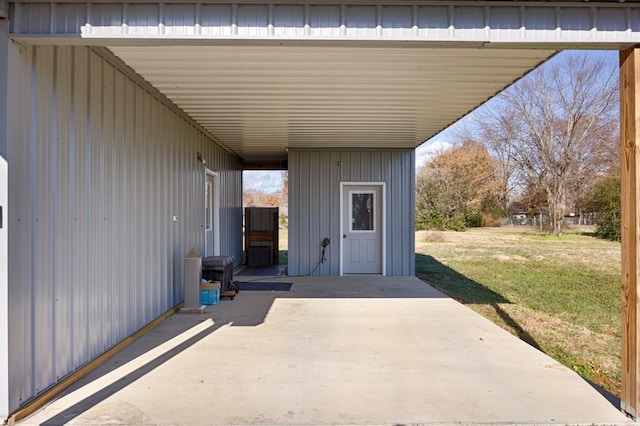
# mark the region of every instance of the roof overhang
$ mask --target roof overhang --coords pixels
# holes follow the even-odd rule
[[[359,1],[337,4],[325,1],[281,0],[277,5],[259,1],[214,1],[170,3],[139,1],[48,2],[24,0],[11,3],[12,36],[17,42],[39,44],[71,44],[105,46],[194,119],[221,143],[257,168],[264,163],[283,164],[290,148],[415,148],[512,83],[558,51],[566,48],[619,49],[640,43],[640,8],[636,2],[462,1]]]
[[[485,50],[462,48],[385,47],[313,46],[267,46],[111,47],[112,51],[232,150],[248,161],[285,159],[289,148],[414,148],[480,104],[555,52],[551,50]]]

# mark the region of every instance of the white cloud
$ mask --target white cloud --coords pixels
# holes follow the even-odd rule
[[[454,146],[452,143],[442,140],[431,140],[426,142],[417,148],[415,152],[416,154],[416,172],[430,159],[434,156]]]
[[[268,193],[273,193],[283,188],[283,171],[245,171],[243,175],[243,185],[245,190],[253,190]]]

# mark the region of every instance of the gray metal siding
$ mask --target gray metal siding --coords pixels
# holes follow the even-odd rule
[[[411,4],[398,5],[391,1],[352,2],[330,5],[323,1],[301,0],[287,4],[275,5],[264,2],[229,1],[205,2],[173,2],[141,3],[116,1],[104,2],[16,0],[12,4],[12,30],[13,34],[81,36],[85,38],[115,37],[122,38],[166,36],[174,38],[227,38],[246,39],[258,37],[274,39],[343,39],[411,41],[443,41],[503,43],[555,44],[575,48],[577,44],[586,43],[592,47],[603,46],[607,43],[630,45],[638,42],[640,35],[640,10],[632,3],[613,2],[523,1],[515,5],[509,2],[488,2],[480,4],[473,1],[443,2],[406,2]]]
[[[8,335],[9,323],[9,311],[4,307],[8,306],[8,232],[7,228],[8,202],[8,172],[7,149],[7,132],[8,122],[6,102],[0,101],[0,349],[0,370],[0,378],[5,378],[0,380],[0,419],[7,419],[9,412],[9,391],[7,378],[9,373],[9,350],[3,348],[9,348],[9,339]],[[8,76],[8,21],[0,19],[0,100],[7,98]],[[0,1],[0,9],[4,5]]]
[[[413,150],[378,150],[374,151],[322,150],[291,150],[289,152],[289,249],[288,266],[290,275],[307,275],[315,269],[320,260],[322,238],[329,237],[332,241],[326,252],[327,262],[321,264],[315,274],[320,275],[340,275],[340,182],[386,182],[386,202],[385,206],[386,224],[386,275],[413,275],[415,271],[414,256],[415,246],[414,203],[415,181],[415,156]]]
[[[192,247],[204,253],[204,167],[196,160],[196,152],[201,152],[210,169],[219,173],[221,181],[221,252],[242,259],[241,163],[239,159],[219,146],[195,123],[106,51],[80,47],[10,46],[9,59],[9,208],[9,369],[10,409],[13,410],[183,300],[182,259]]]

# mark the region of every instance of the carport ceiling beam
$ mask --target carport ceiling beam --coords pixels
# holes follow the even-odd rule
[[[252,161],[243,163],[243,170],[288,170],[288,163],[286,160],[280,161],[271,161],[267,160],[265,161]]]

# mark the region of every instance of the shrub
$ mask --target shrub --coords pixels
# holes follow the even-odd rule
[[[621,216],[620,183],[620,178],[616,177],[604,178],[596,184],[587,203],[589,209],[596,212],[596,228],[595,235],[600,238],[616,241],[620,241],[621,237]]]
[[[500,227],[500,219],[489,213],[483,213],[482,218],[482,226],[485,227]]]
[[[476,209],[471,211],[467,213],[466,218],[466,225],[469,227],[479,227],[483,226],[483,215],[481,210],[480,209]]]
[[[466,230],[466,226],[465,217],[461,214],[455,214],[446,224],[446,229],[454,231],[464,231]]]

